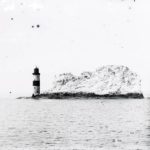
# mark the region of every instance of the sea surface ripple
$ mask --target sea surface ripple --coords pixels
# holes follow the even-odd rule
[[[123,100],[119,99],[115,100],[33,100],[1,99],[0,102],[0,150],[114,150],[150,150],[150,100],[146,99],[131,99]]]

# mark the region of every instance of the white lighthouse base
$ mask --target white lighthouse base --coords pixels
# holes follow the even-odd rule
[[[36,86],[32,87],[34,88],[33,96],[41,95],[40,94],[40,86]]]

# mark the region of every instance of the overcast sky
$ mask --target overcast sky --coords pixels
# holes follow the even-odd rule
[[[142,82],[142,88],[145,94],[150,94],[150,8],[150,0],[122,0],[0,0],[0,97],[12,97],[23,95],[32,95],[32,75],[33,69],[36,65],[40,68],[41,76],[41,85],[42,91],[47,90],[50,86],[55,74],[66,72],[71,72],[77,74],[81,73],[83,71],[93,71],[100,66],[112,64],[117,65],[123,65],[127,66],[132,70],[141,76]]]

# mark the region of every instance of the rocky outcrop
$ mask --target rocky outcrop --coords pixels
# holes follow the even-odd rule
[[[124,66],[119,66],[109,65],[107,66],[100,67],[100,68],[93,72],[84,72],[79,76],[74,76],[73,74],[69,73],[60,74],[60,75],[56,77],[55,81],[54,81],[52,89],[48,92],[53,93],[92,93],[96,95],[120,95],[135,94],[142,95],[141,88],[141,81],[138,75],[130,70],[129,68]]]

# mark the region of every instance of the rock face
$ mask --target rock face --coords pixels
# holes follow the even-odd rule
[[[138,75],[130,70],[129,68],[124,66],[119,66],[109,65],[107,66],[100,67],[100,68],[93,72],[84,72],[79,76],[74,76],[73,74],[69,73],[59,74],[61,75],[57,76],[55,81],[54,81],[52,89],[48,92],[53,93],[93,93],[97,95],[118,95],[135,94],[142,95],[141,90],[141,81]]]

